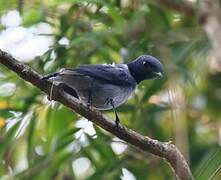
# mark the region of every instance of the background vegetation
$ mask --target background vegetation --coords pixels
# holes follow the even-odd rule
[[[142,54],[150,54],[159,58],[165,67],[165,76],[163,80],[141,82],[134,96],[126,103],[117,109],[122,123],[140,133],[162,141],[172,140],[180,149],[188,161],[196,179],[221,178],[220,168],[221,164],[221,126],[220,122],[221,116],[220,110],[221,104],[221,67],[213,55],[210,43],[204,31],[198,22],[197,15],[190,17],[186,16],[181,13],[164,7],[161,3],[153,1],[113,0],[106,1],[92,0],[81,1],[73,0],[45,0],[26,1],[10,0],[6,1],[0,0],[0,13],[2,17],[0,28],[0,48],[8,51],[21,60],[25,61],[39,73],[46,74],[57,70],[63,67],[75,67],[81,64],[112,63],[127,63]],[[20,79],[13,73],[0,66],[0,174],[1,178],[36,179],[166,179],[173,179],[173,174],[165,161],[149,154],[141,152],[134,147],[128,146],[123,142],[62,106],[56,103],[47,101],[46,97],[37,89]],[[7,12],[17,9],[21,16],[21,23],[12,27],[3,22]],[[107,111],[106,115],[114,118],[113,111]],[[196,10],[199,2],[196,0]],[[17,37],[26,37],[21,40]],[[18,27],[20,31],[15,31]]]

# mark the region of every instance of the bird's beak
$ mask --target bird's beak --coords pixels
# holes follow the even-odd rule
[[[154,74],[156,75],[158,79],[159,79],[163,78],[163,74],[160,72],[155,72]]]

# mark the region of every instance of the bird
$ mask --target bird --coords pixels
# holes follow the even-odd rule
[[[108,110],[113,109],[116,118],[115,121],[117,125],[120,123],[120,120],[117,113],[116,108],[125,102],[134,92],[137,86],[141,81],[146,80],[155,79],[159,79],[163,77],[163,66],[159,59],[150,55],[141,55],[135,59],[130,62],[123,64],[96,64],[82,65],[75,68],[64,68],[57,72],[43,76],[42,80],[48,80],[57,83],[61,87],[63,91],[79,99],[88,105],[93,107],[99,110]]]

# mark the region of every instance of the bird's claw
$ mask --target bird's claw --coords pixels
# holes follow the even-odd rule
[[[93,100],[89,99],[86,105],[87,105],[88,108],[92,107],[92,101]]]

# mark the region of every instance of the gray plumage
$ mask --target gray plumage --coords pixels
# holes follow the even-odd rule
[[[80,99],[85,102],[89,102],[88,101],[90,97],[92,100],[91,105],[96,108],[102,110],[112,109],[113,108],[110,102],[111,98],[115,107],[117,107],[121,104],[125,102],[133,92],[137,84],[134,78],[130,74],[127,66],[123,64],[118,65],[89,65],[81,66],[77,68],[73,69],[63,69],[54,76],[50,77],[49,79],[55,82],[60,83],[64,82],[71,88],[76,91],[77,94]],[[88,96],[91,95],[91,97]]]
[[[107,65],[86,65],[80,66],[76,68],[69,68],[63,69],[53,74],[49,74],[41,79],[47,79],[56,83],[60,84],[65,92],[70,94],[78,98],[92,106],[98,109],[102,110],[113,109],[116,115],[116,122],[120,122],[115,108],[117,107],[126,101],[131,95],[134,91],[137,84],[146,79],[153,79],[157,78],[162,77],[163,70],[163,66],[157,58],[147,55],[142,55],[127,64]]]

